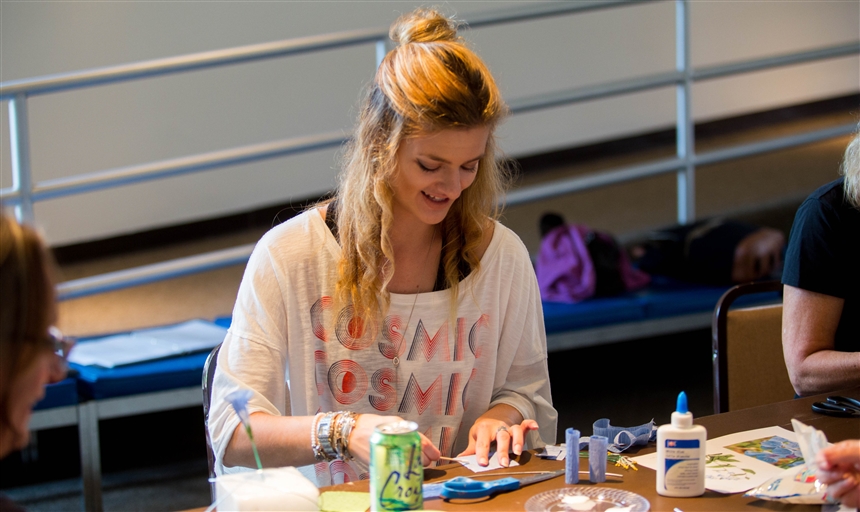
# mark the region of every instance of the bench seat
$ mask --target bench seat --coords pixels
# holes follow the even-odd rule
[[[547,335],[548,352],[557,351],[705,328],[709,328],[716,303],[729,286],[695,284],[661,276],[653,276],[652,281],[646,288],[617,296],[592,298],[575,304],[543,302],[544,319]],[[777,301],[780,295],[776,292],[748,299],[746,305]]]

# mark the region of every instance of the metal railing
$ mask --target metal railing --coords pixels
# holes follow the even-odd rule
[[[368,44],[374,44],[377,66],[388,50],[386,30],[357,30],[200,53],[91,70],[0,83],[0,100],[9,101],[9,116],[13,187],[0,190],[0,200],[15,206],[19,219],[33,221],[33,202],[245,163],[339,146],[347,139],[344,133],[327,133],[263,143],[33,183],[31,178],[27,99],[32,96],[139,79]],[[693,123],[690,106],[692,82],[860,53],[860,41],[817,49],[696,69],[691,68],[689,54],[689,0],[675,0],[676,63],[674,71],[527,97],[513,99],[509,103],[513,115],[603,98],[674,86],[676,94],[676,157],[518,189],[510,192],[504,200],[507,205],[517,204],[667,173],[675,173],[677,177],[677,218],[682,224],[695,219],[695,171],[698,166],[821,141],[851,133],[857,127],[851,124],[699,154],[695,153]],[[61,283],[58,288],[60,299],[68,299],[180,276],[246,262],[253,247],[247,245]],[[613,0],[605,1],[536,4],[474,16],[468,22],[469,27],[475,28],[652,2],[660,0]]]

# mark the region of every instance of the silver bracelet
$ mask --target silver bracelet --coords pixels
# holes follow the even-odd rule
[[[321,419],[318,426],[317,433],[320,447],[320,451],[322,455],[322,460],[329,461],[334,460],[337,455],[332,445],[332,435],[331,437],[332,423],[336,413],[330,412],[324,415]]]

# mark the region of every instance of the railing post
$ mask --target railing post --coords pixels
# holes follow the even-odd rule
[[[32,195],[33,190],[30,161],[29,136],[27,102],[26,94],[22,93],[9,100],[9,113],[10,137],[13,189],[19,193],[19,202],[15,209],[17,219],[21,222],[30,222],[34,221]]]
[[[684,77],[683,81],[676,86],[676,133],[677,155],[683,162],[683,167],[677,171],[677,219],[680,224],[686,224],[695,220],[695,167],[693,162],[695,149],[694,142],[694,127],[691,109],[692,72],[690,64],[689,11],[689,5],[688,0],[676,0],[676,70],[682,73]]]

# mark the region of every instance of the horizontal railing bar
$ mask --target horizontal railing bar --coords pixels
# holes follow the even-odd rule
[[[625,94],[674,85],[683,80],[683,73],[676,71],[671,71],[652,75],[570,89],[515,99],[509,102],[511,112],[515,114]],[[692,72],[693,80],[705,80],[729,75],[755,71],[811,61],[844,56],[860,52],[860,42],[834,46],[803,52],[760,59],[755,59],[732,64],[701,68]]]
[[[676,171],[684,165],[683,159],[673,158],[627,167],[521,188],[507,194],[504,204],[510,206],[624,182]],[[822,141],[850,134],[857,130],[857,124],[852,123],[788,136],[707,152],[693,156],[693,163],[697,166],[706,165]]]
[[[613,96],[673,85],[683,80],[683,74],[676,71],[672,71],[663,73],[630,79],[576,88],[515,99],[508,103],[512,113],[516,114],[573,103]]]
[[[0,100],[7,100],[21,93],[32,95],[49,93],[92,86],[241,63],[368,43],[388,39],[388,30],[378,29],[365,29],[291,39],[151,60],[141,62],[11,81],[0,83]],[[614,0],[567,4],[548,3],[478,16],[465,24],[474,28],[516,21],[541,18],[560,14],[607,8],[654,0]]]
[[[11,206],[19,203],[21,195],[19,190],[13,187],[6,188],[0,189],[0,199],[2,199],[7,206]]]
[[[36,184],[32,200],[43,200],[124,185],[207,170],[293,154],[339,146],[348,139],[341,133],[330,133],[251,145],[225,150],[103,171],[44,181]]]
[[[860,40],[851,43],[826,47],[812,50],[744,61],[736,63],[706,67],[694,70],[692,74],[694,80],[700,80],[711,79],[736,74],[761,70],[812,61],[840,57],[860,53]]]
[[[68,281],[61,283],[57,286],[59,300],[67,300],[124,288],[216,269],[228,266],[247,263],[255,244],[247,244],[235,247],[133,268]]]
[[[694,163],[698,166],[712,164],[721,162],[799,146],[831,139],[842,136],[849,135],[857,131],[858,126],[855,122],[838,126],[777,138],[755,143],[745,144],[699,154],[695,156]]]
[[[506,206],[510,206],[558,196],[633,180],[675,171],[685,164],[679,157],[644,164],[633,166],[571,178],[559,180],[523,188],[508,193],[503,201]]]
[[[130,269],[64,282],[57,287],[60,300],[66,300],[171,278],[179,277],[233,265],[246,263],[255,244],[242,246]],[[511,206],[537,200],[672,172],[682,167],[684,163],[682,159],[672,158],[653,162],[520,189],[509,193],[504,200],[506,205]],[[857,126],[852,123],[790,136],[704,153],[694,157],[695,165],[705,165],[816,142],[853,133]]]
[[[483,14],[477,14],[467,20],[465,24],[470,28],[478,28],[488,26],[520,21],[525,21],[560,15],[580,13],[593,10],[634,5],[638,3],[651,3],[659,0],[599,0],[595,1],[559,2],[549,2],[505,9]]]
[[[0,100],[10,99],[20,92],[29,95],[42,94],[91,86],[202,69],[323,50],[374,42],[387,36],[387,31],[376,29],[365,29],[352,31],[290,39],[272,42],[157,59],[127,64],[19,80],[10,81],[0,84]]]

